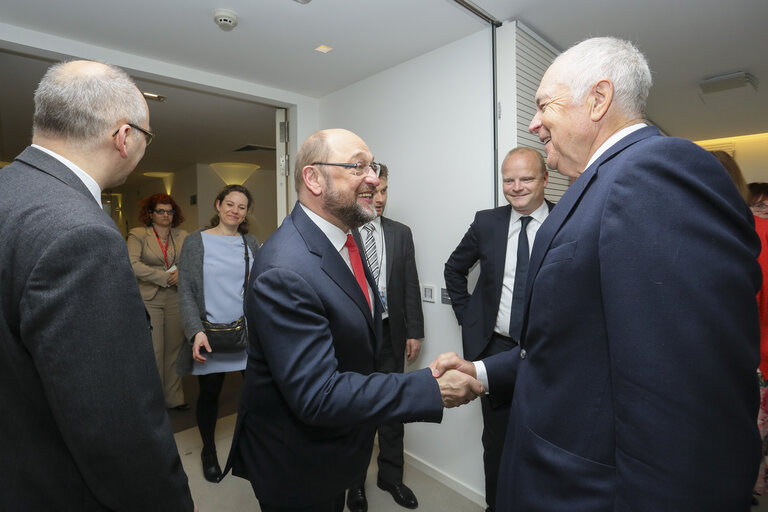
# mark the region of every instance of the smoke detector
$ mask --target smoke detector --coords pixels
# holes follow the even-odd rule
[[[214,21],[222,30],[226,31],[230,31],[234,29],[238,23],[238,18],[237,14],[233,11],[228,9],[216,9],[214,12]]]

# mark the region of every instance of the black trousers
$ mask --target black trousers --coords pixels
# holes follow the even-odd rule
[[[267,505],[259,502],[259,506],[262,512],[343,512],[345,503],[345,493],[343,490],[342,493],[333,498],[332,500],[308,506],[293,508]]]
[[[491,512],[496,510],[496,502],[497,486],[500,463],[509,419],[511,402],[495,400],[491,395],[485,395],[480,398],[483,417],[483,426],[482,442],[484,450],[483,457],[485,476],[485,485],[487,510]],[[480,354],[480,359],[514,348],[517,344],[510,338],[494,334],[485,350]]]
[[[378,435],[379,453],[377,460],[379,480],[391,483],[402,483],[404,461],[403,450],[404,426],[402,422],[391,422],[377,426]],[[395,354],[392,345],[390,328],[388,319],[384,319],[383,328],[383,346],[376,363],[376,370],[385,373],[402,373],[404,369],[405,353]],[[360,478],[358,487],[363,487],[366,479],[366,472],[364,471]]]

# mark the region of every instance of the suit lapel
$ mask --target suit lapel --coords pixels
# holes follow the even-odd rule
[[[329,241],[327,237],[307,215],[297,203],[290,215],[297,230],[304,240],[309,251],[321,258],[321,268],[338,287],[352,300],[363,315],[370,328],[374,332],[373,318],[368,303],[354,275],[342,257]],[[363,265],[367,279],[372,288],[376,290],[375,284],[369,271],[367,265]]]
[[[382,216],[381,219],[381,224],[384,237],[384,241],[386,257],[386,277],[387,287],[389,287],[392,274],[392,266],[394,261],[395,239],[394,225],[387,219]]]
[[[494,222],[491,233],[491,238],[493,245],[493,252],[494,270],[493,274],[494,292],[494,304],[498,305],[500,300],[503,284],[508,242],[509,227],[512,208],[510,204],[496,209],[495,214]]]
[[[524,302],[526,310],[524,315],[522,328],[523,338],[527,326],[528,312],[533,283],[554,238],[570,216],[572,211],[597,175],[600,165],[636,142],[654,135],[659,135],[658,129],[654,127],[645,127],[629,134],[617,142],[607,150],[580,175],[578,179],[568,188],[555,208],[551,208],[548,217],[537,232],[531,256],[526,283],[526,289]]]

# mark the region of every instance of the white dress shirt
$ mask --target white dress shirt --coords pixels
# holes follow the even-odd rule
[[[348,250],[346,247],[347,234],[351,234],[351,232],[346,233],[336,226],[315,213],[299,202],[300,207],[325,235],[333,246],[339,253],[351,272],[354,273]],[[368,289],[369,299],[372,307],[374,298],[373,291],[366,279],[366,284]],[[364,256],[364,253],[361,253],[361,260]]]
[[[523,215],[512,209],[507,236],[507,243],[503,282],[496,322],[495,332],[505,336],[509,336],[509,330],[511,310],[515,277],[518,242],[521,225],[519,221]],[[545,201],[540,206],[530,214],[531,220],[528,224],[526,231],[529,244],[529,257],[537,231],[550,212]]]

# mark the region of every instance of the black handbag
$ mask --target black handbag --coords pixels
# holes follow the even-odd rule
[[[246,325],[244,317],[242,315],[240,318],[230,323],[212,323],[202,319],[202,324],[212,352],[231,353],[246,350],[248,341]],[[249,271],[249,259],[248,246],[245,237],[241,234],[244,244],[245,274],[243,288],[243,296],[246,289]],[[205,355],[204,349],[200,352]]]
[[[213,323],[206,321],[202,321],[203,327],[212,351],[224,353],[239,352],[247,348],[247,334],[244,316],[237,320],[228,324],[220,323]],[[201,350],[202,355],[206,354],[202,348]]]

